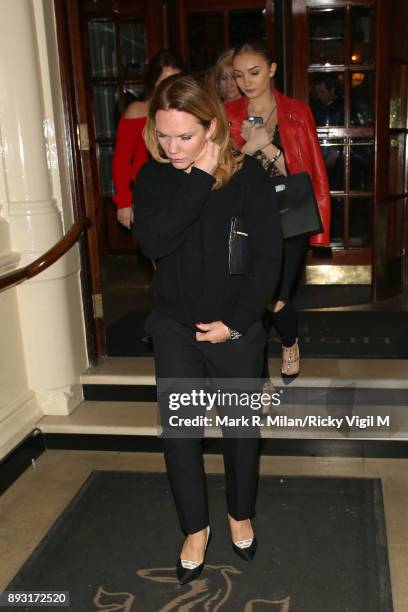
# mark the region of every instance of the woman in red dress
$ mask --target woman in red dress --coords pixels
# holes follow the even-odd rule
[[[297,317],[291,303],[292,297],[298,283],[309,244],[325,246],[329,245],[330,211],[330,200],[328,180],[311,110],[305,102],[287,97],[271,86],[271,80],[274,76],[277,66],[264,42],[255,40],[247,42],[236,49],[233,58],[234,75],[238,85],[244,96],[225,105],[233,139],[236,145],[243,153],[256,157],[270,176],[294,174],[306,171],[310,174],[323,225],[323,232],[310,238],[302,236],[284,240],[284,254],[280,282],[272,304],[268,306],[274,326],[282,340],[282,376],[291,378],[298,375],[300,368],[297,323]]]
[[[152,60],[145,75],[145,98],[140,101],[135,101],[129,105],[120,120],[116,136],[116,142],[112,165],[113,180],[115,189],[113,200],[117,207],[117,217],[119,222],[129,229],[133,220],[132,197],[132,189],[135,178],[142,165],[150,158],[143,137],[143,131],[146,123],[150,99],[157,84],[169,76],[182,72],[184,67],[180,59],[174,54],[167,50],[162,50]]]

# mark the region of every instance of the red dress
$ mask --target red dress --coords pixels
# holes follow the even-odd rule
[[[317,136],[316,127],[310,107],[305,102],[288,97],[274,88],[274,94],[277,107],[279,131],[286,164],[289,174],[293,174],[306,171],[310,174],[316,199],[320,213],[324,230],[321,234],[313,235],[310,239],[310,244],[315,245],[326,246],[330,245],[330,219],[331,211],[329,187],[327,174],[319,142]],[[231,135],[236,145],[240,147],[245,143],[240,134],[242,122],[248,117],[248,99],[245,95],[236,100],[226,103],[225,107],[231,127]]]
[[[144,163],[149,160],[149,154],[143,136],[143,130],[148,117],[132,118],[121,117],[116,136],[116,141],[114,154],[112,164],[112,170],[115,193],[113,200],[118,209],[132,206],[132,190],[134,181],[137,174]]]

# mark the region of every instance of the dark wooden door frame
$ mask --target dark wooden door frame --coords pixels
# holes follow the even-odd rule
[[[289,23],[292,45],[287,51],[289,59],[288,64],[291,74],[289,78],[291,93],[295,98],[308,100],[307,94],[309,87],[308,53],[309,45],[309,24],[307,14],[307,9],[320,8],[323,4],[335,8],[341,8],[350,5],[356,6],[360,5],[364,6],[368,4],[367,0],[328,0],[324,2],[320,0],[290,0],[291,10],[287,18]],[[328,253],[320,254],[320,248],[308,254],[307,265],[344,265],[363,266],[370,265],[374,271],[374,262],[373,257],[374,245],[370,248],[354,248],[350,250],[334,249],[328,258]],[[331,129],[331,136],[333,137],[351,133],[354,137],[365,136],[366,129],[351,128]],[[378,0],[369,0],[375,5]],[[375,182],[372,190],[375,195]],[[319,137],[322,129],[318,129]]]
[[[89,24],[92,19],[105,19],[114,24],[118,67],[117,74],[103,77],[99,84],[120,86],[120,90],[124,85],[124,74],[121,68],[122,56],[120,29],[122,23],[136,20],[144,23],[145,31],[147,35],[146,53],[148,58],[152,57],[165,45],[167,33],[164,27],[165,11],[161,0],[140,0],[136,1],[122,0],[106,0],[102,6],[94,5],[88,0],[71,0],[77,7],[77,15],[76,24],[71,24],[79,31],[81,47],[82,67],[81,78],[85,90],[84,103],[86,107],[88,135],[90,146],[92,167],[94,172],[94,197],[97,214],[100,258],[106,255],[133,254],[137,252],[137,242],[134,236],[116,221],[116,208],[111,196],[103,193],[101,174],[102,170],[98,162],[98,157],[101,152],[101,147],[114,145],[114,137],[100,140],[98,136],[97,123],[97,115],[95,103],[95,84],[97,84],[92,73],[91,43],[89,31]]]
[[[83,141],[81,125],[87,125],[86,105],[84,99],[85,93],[84,82],[77,76],[82,74],[81,43],[77,25],[78,19],[76,2],[66,2],[66,0],[54,0],[54,6],[56,22],[58,55],[66,132],[66,145],[69,162],[67,172],[72,189],[75,220],[84,215],[90,218],[92,225],[88,231],[85,244],[81,249],[81,283],[88,353],[90,363],[95,364],[100,356],[105,355],[105,333],[103,320],[95,316],[95,302],[93,296],[99,294],[101,289],[101,277],[99,261],[97,222],[95,213],[91,157],[87,143]]]
[[[377,34],[378,45],[376,63],[377,72],[376,77],[376,96],[377,100],[376,117],[376,139],[377,149],[375,173],[376,194],[375,203],[375,219],[376,243],[377,247],[374,253],[374,270],[376,275],[375,292],[377,299],[385,299],[394,296],[399,280],[405,289],[408,282],[407,274],[408,264],[407,252],[408,242],[408,235],[405,236],[405,252],[402,256],[401,263],[401,275],[393,273],[393,267],[399,264],[398,258],[392,261],[388,259],[387,252],[393,239],[396,222],[388,221],[388,216],[398,201],[405,199],[405,230],[407,230],[407,208],[408,180],[406,171],[404,185],[397,193],[391,190],[389,181],[390,171],[390,138],[393,133],[390,124],[391,77],[393,37],[393,24],[391,11],[395,9],[388,0],[377,0],[378,7]],[[408,151],[406,146],[404,159],[399,160],[407,169],[407,159]],[[396,287],[388,279],[389,277],[394,280]],[[401,132],[397,128],[396,133]]]
[[[347,263],[356,265],[372,263],[372,276],[373,300],[378,301],[396,295],[399,290],[395,281],[396,275],[392,268],[391,262],[387,260],[387,251],[394,231],[393,222],[388,220],[388,212],[395,202],[407,197],[407,176],[405,183],[405,191],[397,196],[389,192],[389,170],[390,164],[389,153],[390,131],[389,121],[390,103],[390,69],[391,61],[390,52],[393,34],[391,17],[392,3],[388,0],[373,0],[376,14],[374,27],[375,41],[375,76],[374,135],[375,143],[373,197],[373,236],[372,253],[367,260],[367,254],[361,251],[347,256]],[[322,4],[321,0],[291,0],[292,11],[291,22],[293,47],[291,60],[293,85],[292,93],[295,97],[304,98],[308,87],[307,76],[307,54],[303,51],[308,48],[309,43],[307,31],[308,25],[306,14],[306,7],[319,8]],[[340,8],[347,4],[355,6],[368,4],[366,0],[327,0],[326,4],[332,8]],[[408,258],[405,254],[405,272],[403,282],[406,288],[408,281]],[[342,254],[340,250],[335,255],[336,263],[341,263]],[[408,208],[405,203],[405,226],[407,227]],[[405,253],[408,251],[408,236],[405,240]],[[405,152],[405,164],[408,156],[408,146]],[[328,263],[322,259],[312,263]]]
[[[384,215],[385,204],[388,193],[388,180],[389,168],[388,147],[389,128],[388,124],[389,118],[389,107],[390,77],[388,69],[390,62],[389,46],[390,42],[390,18],[389,9],[383,1],[377,0],[377,11],[376,34],[377,41],[376,52],[376,93],[375,126],[376,133],[375,137],[377,152],[375,156],[374,177],[375,190],[373,228],[374,245],[382,242],[379,232],[386,231]],[[378,290],[379,277],[377,268],[380,264],[379,258],[381,245],[377,248],[374,247],[373,260],[373,273],[374,297],[382,297]]]

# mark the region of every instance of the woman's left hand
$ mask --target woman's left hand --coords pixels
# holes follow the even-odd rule
[[[255,125],[250,128],[249,135],[247,141],[245,145],[245,152],[249,154],[253,154],[256,150],[261,150],[270,144],[272,136],[270,131],[267,127],[260,125]]]
[[[230,332],[228,327],[221,321],[216,321],[209,323],[197,323],[196,326],[199,331],[196,332],[196,340],[199,342],[209,342],[213,344],[226,342],[226,341],[230,340]]]
[[[130,206],[131,207],[119,208],[117,211],[117,218],[120,223],[129,229],[131,229],[131,225],[133,224],[134,216],[133,208]]]

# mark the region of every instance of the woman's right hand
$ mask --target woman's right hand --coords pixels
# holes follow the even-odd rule
[[[251,131],[252,125],[252,124],[249,120],[244,120],[241,126],[240,136],[246,141],[249,139]]]
[[[193,165],[198,168],[206,172],[211,175],[213,175],[219,164],[220,146],[214,142],[208,139],[202,151],[199,155],[195,161]]]
[[[123,225],[129,229],[131,229],[131,226],[133,222],[134,218],[133,208],[131,207],[127,207],[123,208],[119,208],[117,211],[117,220]]]

